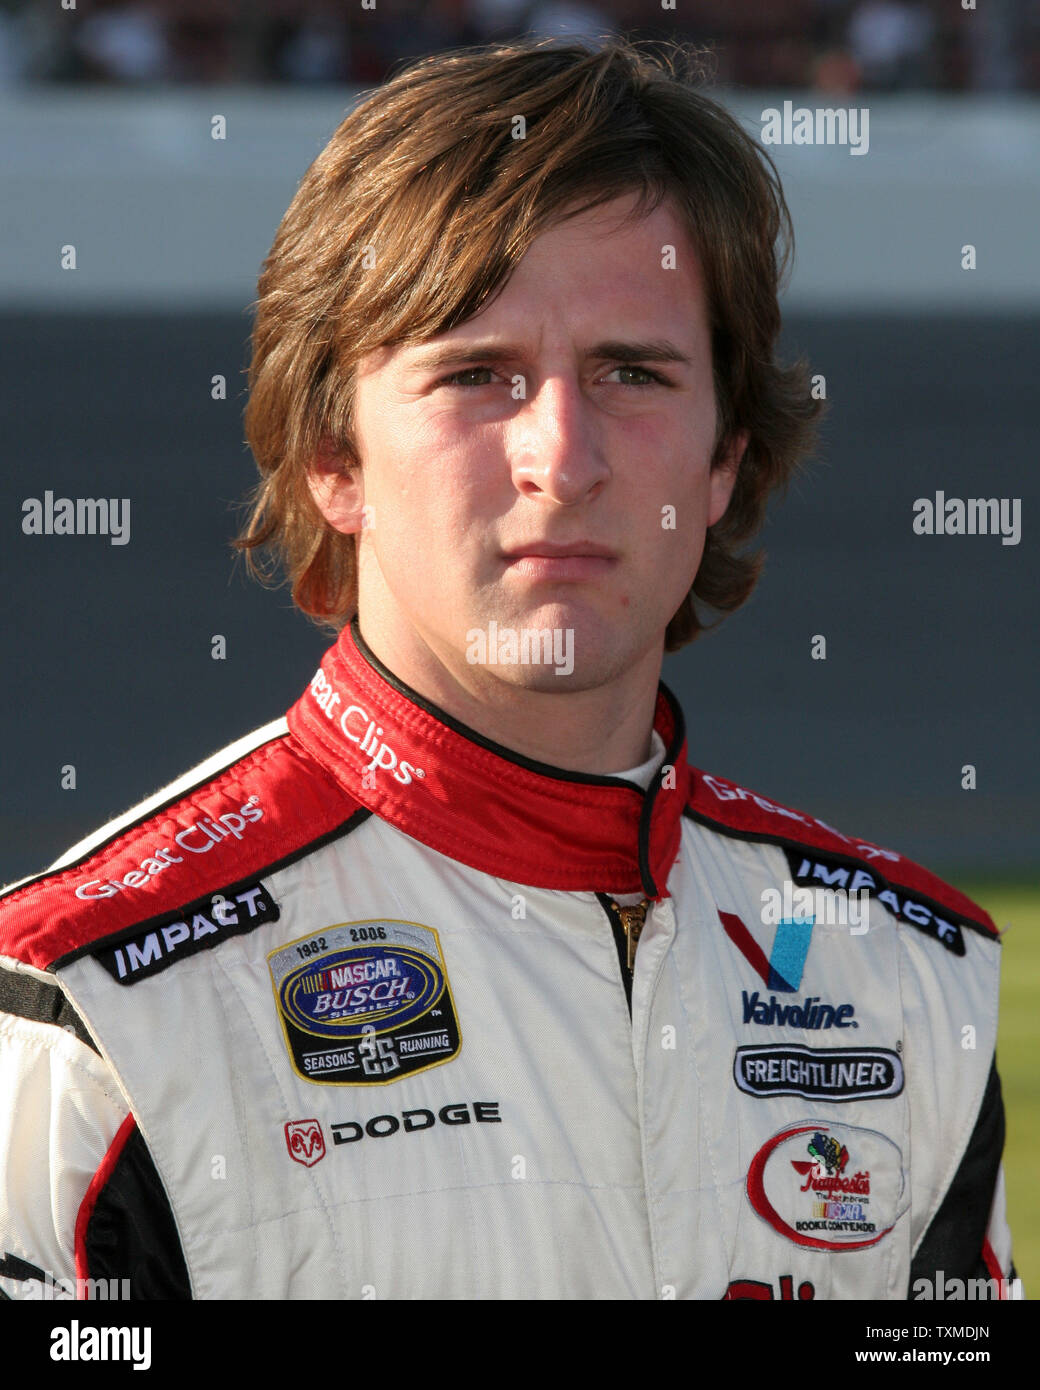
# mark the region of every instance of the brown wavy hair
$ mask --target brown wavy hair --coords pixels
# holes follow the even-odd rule
[[[376,348],[420,341],[447,331],[476,314],[501,287],[537,236],[555,222],[635,192],[637,216],[670,198],[701,259],[708,305],[718,422],[713,464],[740,429],[750,434],[727,512],[709,531],[695,582],[666,630],[666,651],[690,642],[704,626],[694,600],[726,614],[747,600],[759,576],[763,556],[739,550],[761,527],[769,494],[786,482],[813,441],[818,402],[811,399],[805,363],[782,367],[774,358],[781,321],[777,295],[793,244],[789,215],[774,164],[730,114],[706,95],[704,54],[680,43],[654,47],[613,37],[599,44],[526,39],[438,53],[407,66],[355,105],[307,171],[278,229],[258,282],[244,427],[261,475],[242,534],[235,542],[255,576],[268,581],[281,561],[300,609],[336,631],[354,615],[357,602],[355,537],[336,532],[319,513],[307,487],[307,470],[320,452],[357,467],[352,422],[357,362]],[[515,119],[524,116],[526,138],[514,138]]]

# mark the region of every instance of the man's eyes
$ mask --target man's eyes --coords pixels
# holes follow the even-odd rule
[[[463,369],[439,380],[437,384],[442,385],[478,388],[492,384],[489,380],[464,382],[462,378],[483,374],[490,377],[494,376],[494,368],[477,365],[470,368]],[[610,375],[619,372],[639,374],[650,380],[626,384],[642,387],[652,384],[669,385],[669,381],[658,373],[634,364],[623,364],[611,369]]]
[[[616,372],[630,372],[640,374],[650,379],[651,383],[666,385],[671,384],[665,377],[658,373],[634,364],[624,364],[612,369],[611,373]],[[630,383],[637,385],[644,385],[648,383]]]
[[[489,367],[475,366],[452,374],[438,381],[437,385],[476,385],[481,386],[489,384],[488,382],[468,383],[462,383],[461,378],[468,377],[478,374],[486,374],[493,375],[493,369]]]

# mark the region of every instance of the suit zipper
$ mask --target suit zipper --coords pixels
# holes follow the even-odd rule
[[[597,897],[606,912],[610,922],[618,954],[620,968],[630,1014],[631,1010],[631,995],[636,951],[639,939],[645,924],[647,910],[650,906],[650,899],[645,899],[638,904],[627,906],[620,905],[607,894],[597,893]]]

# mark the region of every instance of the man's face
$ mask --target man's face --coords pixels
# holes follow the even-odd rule
[[[423,344],[381,349],[359,364],[355,422],[361,471],[325,481],[340,501],[322,509],[342,531],[361,528],[360,506],[366,509],[359,549],[359,608],[363,632],[379,635],[386,660],[435,657],[472,691],[493,680],[541,691],[586,690],[605,685],[638,662],[660,663],[666,627],[689,589],[702,557],[706,528],[721,517],[728,502],[744,438],[722,466],[709,467],[717,427],[709,331],[699,262],[670,204],[620,230],[617,218],[632,206],[628,197],[554,227],[537,238],[495,301],[468,322]],[[559,631],[556,650],[573,652],[573,673],[560,677],[555,664],[497,664],[495,642],[474,666],[474,633],[487,632],[493,619],[498,629]]]

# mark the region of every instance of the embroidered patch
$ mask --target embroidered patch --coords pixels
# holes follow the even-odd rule
[[[437,932],[417,923],[382,920],[337,924],[282,946],[267,957],[287,1048],[297,1075],[319,1084],[358,1085],[385,1084],[454,1059],[461,1047],[459,1027]]]
[[[802,1247],[824,1251],[859,1250],[877,1244],[892,1228],[910,1203],[900,1148],[882,1134],[855,1126],[808,1120],[784,1128],[765,1143],[754,1156],[747,1175],[746,1193],[753,1210],[779,1233]]]
[[[319,1121],[315,1119],[287,1122],[284,1127],[287,1148],[290,1157],[295,1161],[309,1167],[320,1161],[326,1154],[324,1135]]]
[[[799,989],[812,937],[813,919],[783,919],[777,925],[771,956],[767,959],[761,947],[738,915],[718,909],[718,917],[728,937],[758,974],[769,990],[792,993]]]
[[[852,894],[866,892],[889,909],[896,918],[937,939],[951,953],[963,957],[966,952],[962,929],[958,922],[940,914],[930,903],[907,890],[891,887],[876,869],[847,864],[812,852],[785,850],[794,883],[801,885],[818,884]]]
[[[278,920],[279,908],[261,882],[255,882],[234,893],[224,892],[202,899],[156,922],[146,931],[136,929],[136,934],[94,952],[94,957],[119,984],[131,985],[162,972],[179,960],[219,945],[231,936],[246,934],[260,925]]]
[[[743,1092],[760,1097],[791,1095],[842,1102],[861,1099],[898,1096],[903,1088],[904,1078],[902,1060],[896,1052],[886,1049],[863,1047],[837,1049],[816,1049],[800,1045],[769,1045],[739,1047],[734,1054],[734,1081]]]

